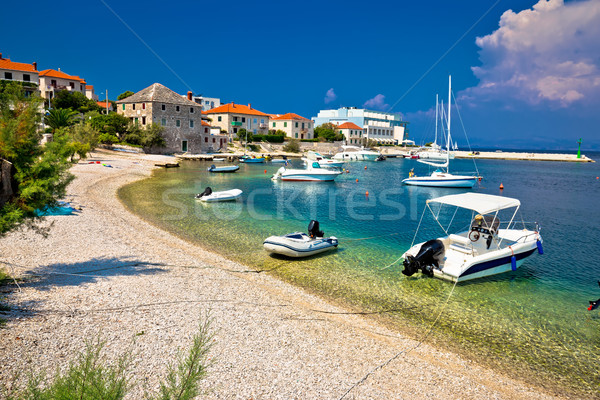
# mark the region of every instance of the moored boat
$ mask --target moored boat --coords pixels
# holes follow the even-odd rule
[[[333,157],[334,160],[340,160],[345,162],[350,161],[375,161],[380,155],[380,153],[367,148],[349,145],[344,145],[346,146],[342,146],[342,152],[336,153]]]
[[[240,169],[238,165],[234,165],[220,166],[211,165],[207,170],[209,171],[207,172],[220,173],[230,173],[235,172]]]
[[[205,202],[209,202],[230,201],[235,200],[240,197],[243,192],[239,189],[233,189],[225,191],[213,192],[211,188],[207,187],[204,192],[196,195],[195,198],[201,201]]]
[[[263,243],[264,249],[269,252],[297,258],[310,256],[337,248],[338,244],[337,238],[333,236],[329,237],[324,237],[324,233],[319,230],[319,221],[313,220],[309,223],[308,230],[308,234],[301,232],[296,232],[280,236],[271,236],[265,239]]]
[[[520,200],[511,198],[477,193],[465,193],[450,195],[428,200],[426,206],[431,212],[435,220],[447,235],[414,245],[403,254],[404,275],[410,276],[419,271],[426,275],[452,281],[464,281],[516,270],[530,256],[536,251],[543,255],[542,240],[537,223],[534,229],[528,229],[522,221],[522,228],[517,228],[515,218],[520,207]],[[472,217],[469,229],[455,234],[449,234],[448,229],[456,215],[457,209],[471,210]],[[515,210],[503,229],[499,216],[501,210]],[[447,228],[440,219],[442,215],[453,215]],[[444,214],[442,208],[456,207],[455,211]]]
[[[321,167],[317,161],[309,162],[309,163],[306,169],[289,169],[285,167],[281,167],[272,177],[273,180],[292,181],[316,181],[320,182],[329,181],[333,181],[338,175],[342,174],[342,170],[321,168]]]

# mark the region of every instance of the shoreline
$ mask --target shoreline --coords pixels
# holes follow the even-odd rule
[[[149,176],[160,156],[123,155],[105,151],[94,153],[90,160],[99,159],[113,168],[83,161],[72,169],[77,178],[69,188],[67,200],[83,208],[80,215],[48,218],[54,225],[47,240],[31,232],[13,233],[0,241],[0,252],[7,263],[20,266],[8,271],[20,277],[32,272],[40,275],[37,280],[23,283],[23,292],[16,290],[9,295],[10,310],[6,327],[0,330],[0,380],[10,383],[10,372],[25,371],[28,359],[36,359],[36,367],[47,367],[49,372],[70,360],[83,345],[83,339],[99,331],[107,335],[108,351],[112,357],[132,344],[132,338],[138,336],[133,349],[140,352],[134,361],[135,380],[155,388],[157,375],[164,375],[166,362],[172,361],[177,346],[186,347],[203,310],[212,309],[218,339],[212,352],[217,359],[204,384],[214,389],[206,398],[339,398],[365,375],[403,350],[416,348],[377,371],[349,393],[345,398],[422,398],[434,396],[444,398],[556,398],[543,389],[527,385],[428,344],[423,344],[386,328],[372,319],[345,313],[350,311],[264,273],[257,273],[162,230],[129,212],[116,196],[118,187]]]

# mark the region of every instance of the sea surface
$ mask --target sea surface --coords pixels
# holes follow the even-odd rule
[[[283,164],[240,164],[240,170],[232,174],[207,173],[208,162],[183,162],[181,168],[156,170],[151,177],[120,189],[119,196],[129,208],[160,227],[257,270],[266,270],[287,281],[333,299],[359,311],[368,311],[385,323],[412,336],[465,355],[520,379],[557,390],[593,397],[600,397],[600,310],[588,311],[589,301],[600,298],[600,264],[597,259],[600,248],[600,153],[585,152],[595,163],[492,160],[451,160],[451,172],[477,172],[484,178],[472,191],[518,198],[522,204],[519,219],[531,224],[538,223],[544,243],[544,254],[533,253],[517,271],[457,284],[417,275],[410,277],[403,276],[400,258],[409,245],[444,235],[439,226],[424,209],[426,200],[468,190],[403,186],[401,182],[413,167],[417,175],[428,173],[429,167],[413,160],[391,159],[381,162],[357,162],[344,164],[347,171],[332,183],[284,182],[269,179]],[[317,219],[326,236],[335,235],[340,240],[339,250],[298,260],[266,254],[261,244],[267,236],[306,230],[311,219]],[[207,186],[216,191],[238,188],[244,191],[239,202],[205,204],[193,198]],[[456,215],[452,227],[467,227],[469,216]],[[291,166],[302,167],[301,160],[294,160]]]

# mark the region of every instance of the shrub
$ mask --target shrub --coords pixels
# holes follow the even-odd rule
[[[297,139],[290,139],[287,143],[287,144],[283,146],[283,150],[287,152],[290,152],[297,153],[300,151],[300,147],[299,142]]]
[[[253,135],[253,141],[257,142],[264,141],[262,142],[277,143],[283,143],[285,138],[284,135]]]

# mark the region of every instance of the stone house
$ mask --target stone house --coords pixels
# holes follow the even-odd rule
[[[236,104],[231,102],[204,112],[205,116],[211,119],[211,126],[217,127],[226,132],[230,140],[235,139],[238,131],[243,128],[255,134],[268,134],[269,120],[269,115],[252,108],[249,103],[248,106]]]
[[[355,124],[351,122],[346,122],[337,126],[335,130],[338,132],[343,134],[345,139],[346,143],[350,145],[359,145],[363,137],[364,129]]]
[[[209,151],[215,151],[221,148],[226,148],[227,140],[223,137],[215,138],[215,144],[212,140],[202,124],[201,105],[191,100],[191,91],[187,98],[158,83],[154,84],[124,99],[117,101],[117,112],[131,119],[131,121],[145,127],[155,123],[164,128],[163,136],[166,142],[166,146],[162,151],[166,153],[201,153]]]
[[[287,137],[298,139],[314,139],[314,123],[312,120],[305,118],[293,113],[288,113],[283,115],[274,115],[270,117],[269,130],[281,130],[285,132]]]

